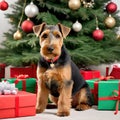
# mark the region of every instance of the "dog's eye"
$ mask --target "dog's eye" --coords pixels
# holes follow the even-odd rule
[[[45,39],[49,36],[47,34],[43,34],[42,37],[43,38]]]
[[[56,38],[60,38],[60,35],[58,34],[55,35]]]

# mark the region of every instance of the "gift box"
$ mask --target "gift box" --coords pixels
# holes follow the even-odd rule
[[[11,67],[10,70],[10,78],[14,78],[19,75],[22,74],[26,74],[30,76],[28,77],[35,78],[36,78],[36,65],[31,65],[33,66],[21,67]]]
[[[100,76],[100,71],[98,70],[80,70],[80,72],[84,79],[87,80],[97,78],[101,77]]]
[[[116,79],[120,79],[120,68],[116,67],[113,67],[111,71],[109,67],[106,67],[106,76],[110,75],[111,76],[112,76]]]
[[[5,68],[6,64],[0,63],[0,79],[5,77]]]
[[[113,80],[113,77],[111,76],[103,77],[105,76],[100,76],[99,78],[87,80],[86,82],[87,82],[91,90],[93,97],[93,104],[96,105],[98,104],[98,89],[99,83],[103,82],[101,81]]]
[[[19,77],[20,76],[21,76],[20,74],[18,77],[19,78],[2,79],[2,80],[7,81],[10,83],[15,83],[16,88],[18,88],[20,90],[29,92],[34,93],[36,93],[36,88],[37,90],[36,86],[37,88],[37,83],[36,78],[26,78],[22,77],[24,78]],[[24,75],[22,75],[22,76],[26,76]]]
[[[0,95],[0,118],[12,118],[16,117],[29,116],[34,116],[36,113],[35,107],[36,101],[36,95],[32,93],[30,93],[23,91],[19,91],[17,95]]]
[[[115,113],[116,115],[117,113],[119,108],[120,111],[119,101],[120,103],[120,80],[116,79],[112,79],[114,80],[101,81],[99,84],[98,91],[98,109],[101,110],[116,110]]]
[[[85,81],[87,82],[91,90],[93,99],[93,104],[96,105],[98,104],[98,79],[93,79]]]

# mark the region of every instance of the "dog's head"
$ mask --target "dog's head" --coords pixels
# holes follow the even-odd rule
[[[34,26],[33,29],[33,30],[37,37],[38,36],[40,39],[40,44],[41,48],[40,52],[41,54],[44,58],[49,60],[50,59],[54,59],[55,57],[59,57],[61,54],[61,48],[63,44],[63,39],[66,38],[66,37],[69,33],[70,32],[70,28],[67,27],[59,23],[56,25],[46,25],[46,23],[42,23],[42,24]]]

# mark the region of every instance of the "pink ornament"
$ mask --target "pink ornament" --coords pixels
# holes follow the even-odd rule
[[[94,40],[99,41],[103,39],[104,35],[103,31],[99,29],[95,29],[97,30],[94,30],[92,34],[94,39]]]
[[[33,31],[33,29],[34,23],[30,20],[25,20],[24,22],[23,20],[21,27],[24,32],[29,33]]]
[[[0,9],[4,11],[8,9],[9,6],[8,3],[4,0],[1,2],[0,3]]]
[[[117,8],[117,5],[113,2],[111,2],[107,4],[106,9],[108,13],[112,13],[116,12]]]

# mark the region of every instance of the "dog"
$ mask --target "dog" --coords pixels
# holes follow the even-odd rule
[[[43,23],[39,25],[35,25],[33,28],[33,31],[38,38],[39,36],[40,50],[40,58],[38,63],[37,72],[38,84],[37,99],[36,108],[36,112],[39,113],[43,112],[45,110],[48,103],[48,98],[50,94],[50,100],[56,104],[58,110],[57,113],[58,116],[69,116],[71,107],[75,108],[77,110],[86,110],[91,108],[92,106],[92,97],[89,86],[88,85],[81,75],[79,69],[76,65],[71,59],[70,55],[69,55],[65,46],[62,41],[66,38],[70,31],[70,28],[67,27],[59,23],[56,25],[48,25],[45,23]]]

